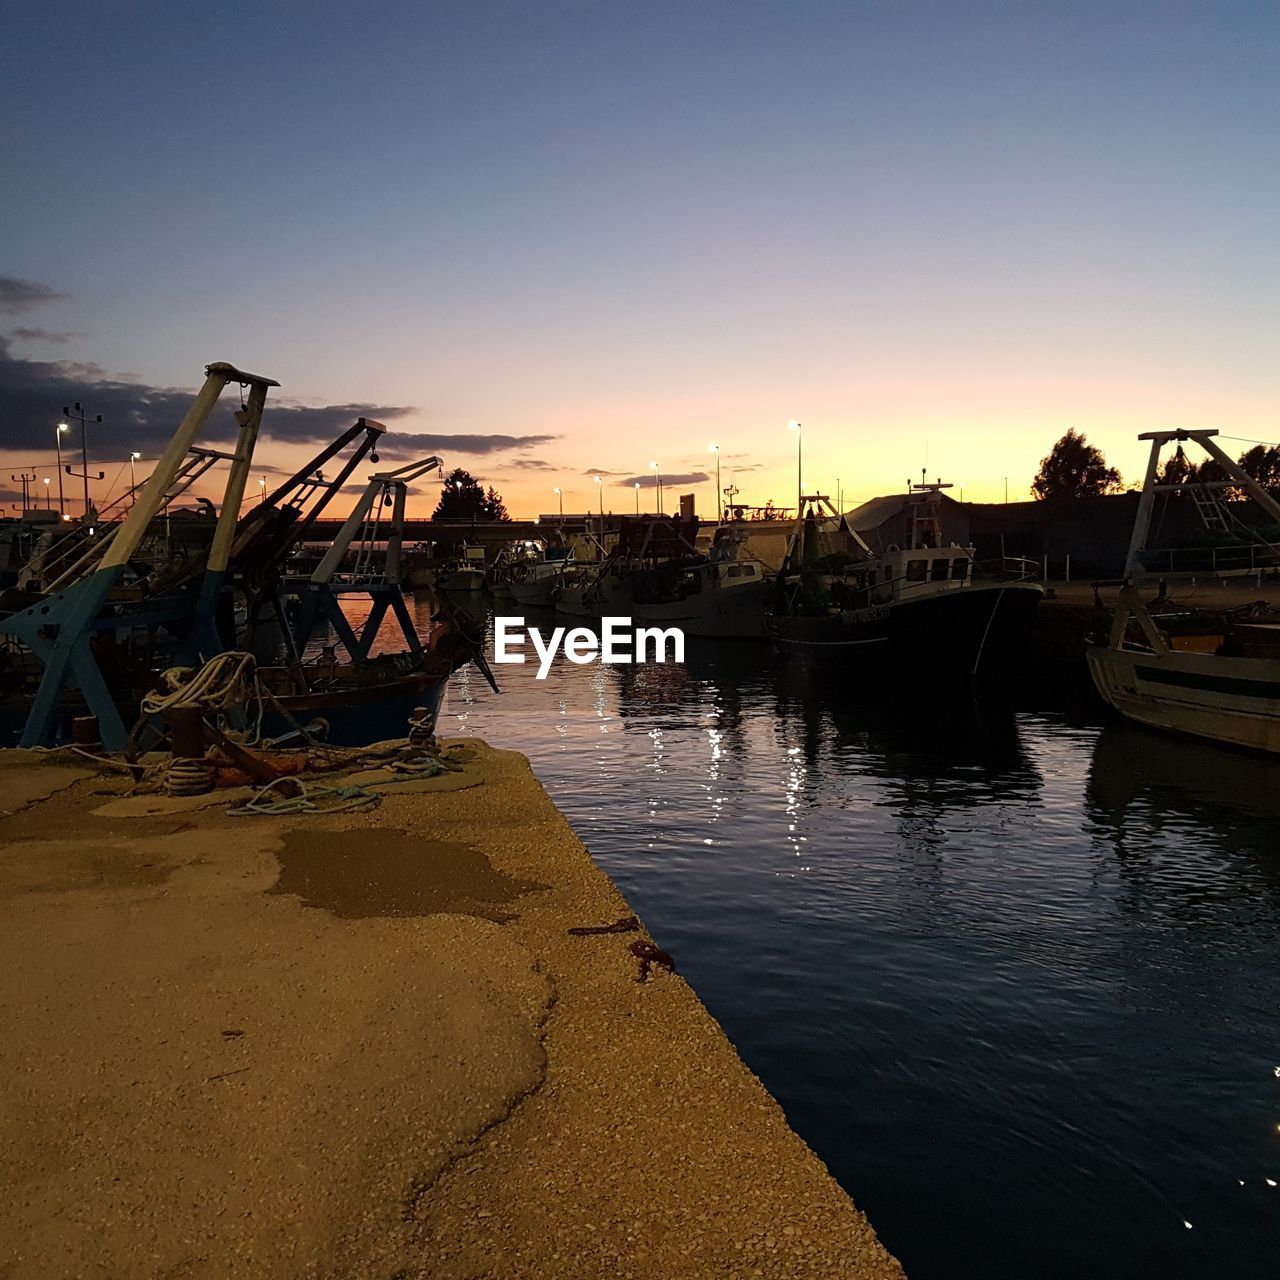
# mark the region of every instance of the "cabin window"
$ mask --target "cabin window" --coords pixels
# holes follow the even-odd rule
[[[921,582],[927,580],[928,564],[926,560],[921,559],[908,561],[905,576],[909,582]]]
[[[968,561],[964,559],[959,558],[951,561],[951,573],[953,578],[959,580],[963,580],[966,575],[968,565]]]
[[[945,580],[948,576],[950,561],[944,558],[932,560],[931,571],[931,577],[933,581]]]
[[[740,566],[736,564],[730,564],[727,569],[727,576],[731,578],[740,576],[742,571]]]

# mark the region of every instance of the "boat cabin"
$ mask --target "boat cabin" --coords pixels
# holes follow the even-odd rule
[[[891,600],[911,598],[964,587],[972,580],[974,550],[970,548],[952,545],[947,547],[918,547],[905,550],[894,548],[887,550],[879,557],[876,567],[877,579],[871,594],[875,603],[886,603]]]

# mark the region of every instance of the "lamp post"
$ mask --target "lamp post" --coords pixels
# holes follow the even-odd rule
[[[63,487],[63,468],[61,450],[61,442],[62,434],[69,429],[67,422],[58,422],[55,434],[55,439],[57,454],[57,471],[59,483],[59,504],[60,516],[65,515]]]
[[[658,463],[652,460],[649,465],[651,469],[655,471],[657,494],[658,515],[662,515],[662,489],[661,476]]]
[[[46,511],[51,510],[51,478],[47,476],[43,478],[43,483],[45,487],[46,495]]]
[[[635,482],[634,486],[635,494],[635,499],[636,515],[639,516],[640,512],[640,492],[641,486],[639,482]]]
[[[709,450],[715,452],[716,464],[716,496],[717,526],[722,522],[722,497],[720,487],[720,446],[714,442],[709,445]]]
[[[19,475],[11,475],[11,480],[22,483],[22,511],[24,516],[30,508],[30,484],[38,478],[34,472],[29,476],[24,469]]]
[[[267,482],[265,477],[260,477],[259,481],[260,493],[259,503],[261,504],[265,499]]]
[[[558,496],[559,510],[559,517],[561,525],[563,525],[563,490],[559,487],[554,487],[553,492]]]
[[[793,421],[788,424],[790,429],[797,432],[797,517],[802,516],[803,498],[802,465],[802,424],[798,421]]]
[[[603,486],[602,477],[599,475],[595,475],[594,480],[598,487],[599,493],[600,519],[600,544],[603,549],[605,533],[604,519]]]
[[[136,474],[135,467],[136,461],[141,458],[141,454],[134,450],[130,455],[131,491],[131,507],[136,504]]]
[[[76,418],[80,423],[82,430],[82,470],[84,510],[86,519],[90,510],[89,481],[89,472],[87,456],[87,427],[89,420],[88,416],[82,409],[80,402],[74,402],[74,413],[64,406],[63,411],[64,418]],[[102,415],[98,413],[93,420],[98,424],[102,424]]]

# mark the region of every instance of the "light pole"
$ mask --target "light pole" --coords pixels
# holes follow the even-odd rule
[[[639,516],[640,512],[640,493],[641,485],[639,482],[635,482],[634,486],[635,494],[635,499],[636,515]]]
[[[22,488],[22,509],[24,516],[30,508],[30,484],[37,479],[36,472],[28,475],[24,469],[19,475],[11,475],[11,480],[21,482]]]
[[[82,471],[84,511],[87,519],[90,508],[89,485],[89,474],[87,456],[87,427],[89,419],[87,414],[83,411],[80,402],[74,402],[74,414],[67,407],[63,407],[63,418],[75,417],[80,423],[82,430]],[[93,420],[98,424],[102,424],[102,415],[98,413]]]
[[[563,490],[559,487],[554,487],[553,492],[558,496],[559,508],[559,517],[561,525],[563,525]]]
[[[790,429],[794,430],[797,434],[797,518],[802,515],[803,500],[802,463],[802,424],[798,421],[793,421],[788,424]]]
[[[260,504],[265,500],[265,497],[267,482],[265,477],[260,477],[259,482],[260,492],[260,496],[259,500]]]
[[[716,497],[717,527],[722,522],[722,497],[720,487],[720,448],[718,444],[713,443],[709,445],[709,450],[715,452],[716,464]]]
[[[594,480],[598,487],[599,493],[600,519],[600,542],[602,549],[605,535],[604,518],[603,491],[603,484],[601,475],[595,475]]]
[[[136,478],[135,463],[142,457],[139,452],[133,451],[130,455],[131,489],[131,507],[136,504]]]
[[[662,515],[662,492],[661,475],[657,461],[651,461],[649,465],[651,469],[655,471],[657,494],[658,515]]]
[[[47,476],[43,478],[43,483],[45,487],[46,495],[46,511],[51,510],[51,479]]]
[[[1008,479],[1006,475],[1004,478],[1004,502],[1006,506],[1008,503]]]
[[[55,440],[57,452],[57,471],[59,483],[59,502],[60,516],[65,516],[65,512],[63,488],[63,468],[61,450],[61,438],[63,433],[69,429],[67,422],[58,422],[55,434]]]

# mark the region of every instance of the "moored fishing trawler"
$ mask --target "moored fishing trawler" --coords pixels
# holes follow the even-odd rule
[[[728,527],[718,528],[709,552],[666,561],[655,568],[633,574],[631,616],[640,621],[678,627],[688,636],[740,639],[764,639],[764,622],[769,586],[764,568],[759,562],[742,554],[743,537]]]
[[[1245,491],[1270,519],[1280,524],[1280,504],[1214,442],[1213,429],[1146,433],[1139,438],[1153,442],[1126,564],[1126,576],[1107,636],[1090,646],[1087,653],[1089,669],[1100,695],[1122,715],[1146,725],[1257,750],[1280,753],[1280,616],[1262,604],[1208,613],[1171,604],[1166,583],[1194,570],[1178,571],[1172,554],[1162,557],[1160,593],[1151,601],[1143,601],[1138,584],[1150,559],[1148,544],[1156,495],[1189,492],[1208,528],[1234,518],[1220,499],[1227,487]],[[1160,454],[1167,444],[1198,443],[1228,477],[1219,483],[1198,478],[1167,483],[1158,476]],[[1280,549],[1262,540],[1270,563],[1262,566],[1251,554],[1249,575],[1280,571]]]
[[[580,566],[552,593],[556,611],[569,617],[596,618],[607,616],[633,616],[636,601],[635,584],[640,576],[672,561],[687,557],[702,558],[696,547],[698,521],[693,517],[638,516],[621,518],[616,541],[605,556],[602,543],[596,545],[602,557],[598,563]]]
[[[438,568],[435,573],[433,584],[436,588],[455,593],[479,592],[484,589],[486,580],[485,553],[483,547],[468,547],[464,542],[458,556]]]
[[[565,547],[544,547],[539,554],[530,554],[513,561],[508,570],[507,579],[511,599],[522,606],[549,608],[553,602],[553,594],[566,580],[566,576],[574,564],[572,549]]]
[[[163,673],[184,685],[183,697],[196,697],[200,673],[246,660],[258,671],[256,688],[289,715],[382,702],[437,703],[451,671],[468,660],[484,667],[474,628],[448,610],[448,627],[435,627],[424,643],[415,628],[398,581],[408,482],[440,466],[437,456],[374,475],[317,567],[306,577],[290,573],[291,556],[363,459],[374,453],[385,426],[363,417],[248,511],[243,498],[269,388],[279,384],[225,363],[207,365],[205,383],[125,515],[87,542],[71,541],[67,558],[56,548],[42,550],[41,572],[19,574],[23,584],[0,596],[0,717],[21,722],[21,746],[50,746],[63,736],[69,715],[92,715],[107,750],[123,750],[132,739],[127,720]],[[164,559],[140,554],[168,520],[168,502],[205,471],[208,460],[228,463],[225,487],[208,538]],[[228,384],[247,389],[234,453],[206,451],[194,443]],[[399,623],[401,648],[378,655],[374,645],[388,612]],[[337,642],[313,661],[308,647],[326,626]],[[319,468],[349,450],[337,473],[326,479]],[[350,598],[356,607],[350,619],[342,605]]]
[[[914,665],[921,674],[974,676],[999,669],[1025,646],[1044,587],[1031,579],[1031,566],[1022,561],[1002,561],[996,566],[977,565],[972,547],[943,544],[939,506],[942,483],[912,485],[909,546],[890,546],[878,554],[834,511],[824,494],[805,498],[786,562],[776,581],[765,630],[782,652],[805,660]],[[834,533],[820,533],[820,525],[835,518],[839,521]]]

